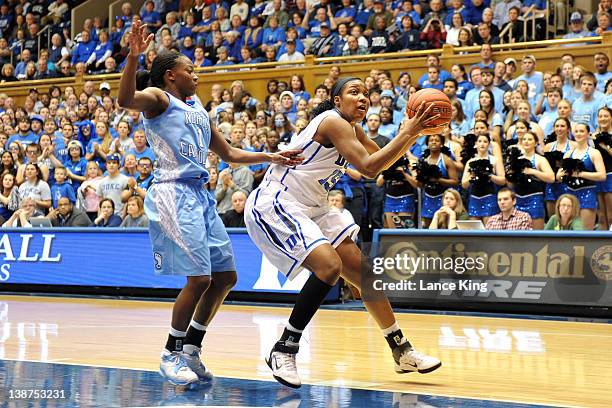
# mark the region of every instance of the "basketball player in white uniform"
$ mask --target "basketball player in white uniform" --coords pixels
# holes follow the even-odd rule
[[[340,276],[358,288],[361,286],[361,253],[353,240],[360,228],[327,205],[327,194],[341,177],[349,163],[365,176],[374,177],[397,161],[416,140],[420,132],[440,116],[430,116],[430,109],[421,104],[414,117],[405,121],[398,135],[382,150],[367,137],[361,127],[355,124],[363,120],[369,107],[368,91],[362,81],[356,78],[340,78],[333,88],[331,98],[319,105],[310,124],[298,135],[293,138],[288,148],[303,150],[304,162],[292,168],[271,165],[259,188],[249,196],[245,209],[245,221],[248,232],[254,242],[271,262],[291,280],[304,266],[313,272],[299,294],[287,325],[280,339],[275,345],[266,361],[278,382],[297,389],[301,384],[295,361],[302,332]],[[364,302],[367,309],[377,321],[391,349],[399,373],[416,371],[426,373],[441,367],[441,362],[414,350],[399,328],[387,299],[382,302]]]

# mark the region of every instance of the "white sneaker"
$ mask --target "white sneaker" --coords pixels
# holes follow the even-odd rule
[[[187,385],[198,381],[198,377],[188,366],[180,351],[170,352],[164,349],[161,355],[161,359],[159,371],[160,375],[166,379],[171,383],[175,385]]]
[[[442,365],[441,361],[436,358],[429,356],[417,351],[410,347],[401,347],[401,346],[392,351],[395,362],[395,371],[398,373],[418,372],[422,374],[431,372],[437,369]]]
[[[294,343],[286,344],[277,343],[271,351],[269,357],[265,359],[267,365],[271,368],[274,378],[283,385],[294,388],[298,388],[301,387],[301,381],[298,374],[296,364],[296,354],[299,349],[298,345]]]
[[[213,377],[212,373],[208,371],[201,360],[201,348],[194,346],[185,345],[183,350],[182,355],[187,365],[197,376],[200,381],[206,381],[204,382],[212,381]]]

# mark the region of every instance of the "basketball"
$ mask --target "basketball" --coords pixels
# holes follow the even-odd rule
[[[421,133],[426,135],[429,134],[439,134],[450,124],[452,109],[449,98],[441,91],[430,88],[419,90],[419,91],[410,96],[406,107],[409,118],[412,118],[416,113],[419,106],[422,102],[426,102],[428,104],[434,104],[434,107],[431,112],[432,115],[440,115],[440,117],[432,123],[430,127],[424,129]]]

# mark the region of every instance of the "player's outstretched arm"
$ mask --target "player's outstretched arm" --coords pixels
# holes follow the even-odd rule
[[[302,150],[288,150],[277,153],[251,152],[233,147],[222,137],[215,126],[211,122],[211,137],[210,150],[217,154],[224,161],[228,163],[254,164],[266,162],[288,166],[294,166],[302,162],[304,158],[300,155]]]
[[[118,102],[121,107],[140,111],[150,118],[162,112],[166,109],[169,103],[168,99],[160,89],[156,88],[150,88],[140,91],[136,91],[136,73],[138,65],[138,57],[146,49],[153,38],[153,34],[150,34],[145,40],[144,35],[145,25],[141,25],[141,21],[135,21],[128,36],[128,42],[130,50],[124,70],[121,77],[118,96]]]
[[[343,119],[337,118],[325,119],[321,124],[318,131],[326,138],[332,142],[340,154],[361,173],[367,177],[374,178],[382,171],[388,168],[398,160],[418,138],[420,132],[439,117],[439,115],[431,116],[433,104],[426,108],[423,102],[419,107],[414,117],[404,121],[398,135],[383,148],[370,154],[354,134],[351,125]]]

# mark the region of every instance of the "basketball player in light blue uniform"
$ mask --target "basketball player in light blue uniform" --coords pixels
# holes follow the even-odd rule
[[[187,276],[187,283],[178,296],[173,308],[171,328],[165,348],[161,354],[160,374],[174,384],[184,385],[199,381],[210,380],[211,376],[200,360],[201,343],[207,327],[227,294],[236,282],[236,272],[230,240],[216,210],[216,201],[203,187],[210,177],[205,165],[209,147],[226,162],[248,163],[269,162],[280,164],[294,165],[300,162],[296,151],[287,151],[280,154],[254,153],[231,147],[212,126],[206,111],[196,98],[191,99],[197,89],[197,79],[192,62],[185,56],[176,52],[161,52],[153,61],[151,72],[136,73],[138,56],[144,51],[153,37],[144,38],[141,22],[134,22],[129,40],[130,53],[120,83],[118,103],[123,107],[143,112],[146,136],[157,158],[153,184],[148,190],[145,202],[145,210],[149,220],[149,229],[153,252],[154,267],[157,274]]]

